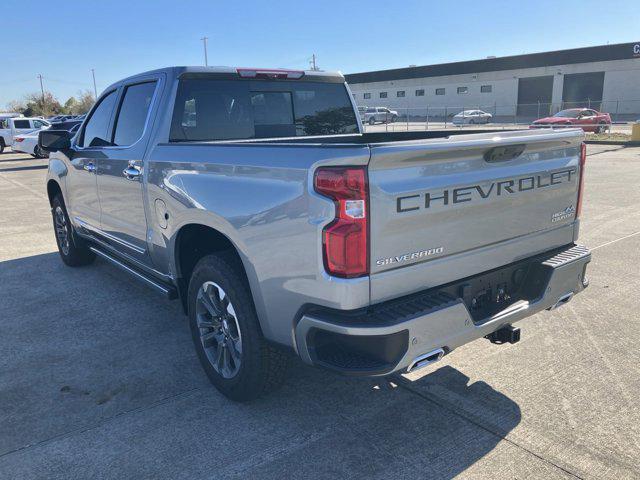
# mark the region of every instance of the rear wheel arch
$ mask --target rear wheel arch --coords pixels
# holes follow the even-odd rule
[[[245,266],[237,247],[225,234],[207,225],[193,223],[182,226],[177,233],[174,248],[174,258],[175,270],[178,281],[178,287],[183,308],[187,313],[187,306],[186,301],[189,282],[192,273],[199,260],[209,254],[224,253],[230,258],[240,271],[243,278],[253,295]]]

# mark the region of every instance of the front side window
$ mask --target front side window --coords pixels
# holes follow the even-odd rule
[[[579,110],[573,109],[570,109],[566,110],[562,110],[555,114],[554,117],[567,118],[578,118],[579,115],[581,111]]]
[[[157,82],[147,82],[145,83],[137,84],[126,87],[115,124],[115,130],[113,144],[120,146],[130,146],[142,137],[147,117],[150,109],[151,103]]]
[[[108,128],[111,116],[117,97],[116,91],[114,90],[102,98],[102,99],[91,115],[84,130],[80,144],[83,147],[98,147],[110,145]]]
[[[380,98],[387,98],[387,92],[380,92],[379,97]]]
[[[170,141],[226,140],[358,133],[356,114],[344,84],[336,83],[260,80],[221,80],[200,77],[182,79],[179,84],[171,127]]]
[[[468,87],[457,87],[457,93],[460,94],[467,94],[468,92]]]
[[[51,125],[47,122],[39,120],[33,120],[34,128],[40,128]]]

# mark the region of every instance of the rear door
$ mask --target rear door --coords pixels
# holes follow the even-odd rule
[[[541,252],[556,247],[557,235],[546,236],[541,233],[568,227],[559,242],[569,243],[572,239],[579,180],[578,172],[581,131],[565,131],[559,132],[515,132],[452,136],[444,139],[388,144],[373,145],[369,171],[371,216],[371,272],[373,276],[387,271],[421,267],[410,288],[416,290],[428,285],[418,283],[427,278],[430,263],[457,257],[466,259],[464,265],[476,273],[500,266],[495,264],[484,265],[475,254],[537,236],[536,249]],[[519,254],[530,256],[536,253],[530,245]],[[461,271],[449,271],[454,279],[468,276]],[[441,283],[446,283],[446,277],[440,277]],[[376,299],[372,289],[372,301]]]
[[[34,128],[31,123],[30,119],[14,119],[13,122],[13,133],[12,131],[13,136],[24,134],[29,132],[33,130]]]
[[[118,103],[110,144],[103,152],[97,163],[98,173],[98,192],[101,208],[101,231],[109,242],[136,260],[148,263],[148,254],[146,238],[147,226],[143,197],[144,154],[148,143],[151,113],[156,99],[161,77],[139,78],[133,83],[123,85]]]

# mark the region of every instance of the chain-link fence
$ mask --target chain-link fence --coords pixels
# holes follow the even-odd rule
[[[588,99],[582,102],[515,104],[465,104],[442,106],[424,105],[426,106],[402,107],[371,105],[358,107],[366,131],[402,131],[453,128],[510,128],[562,128],[581,127],[589,133],[623,138],[630,135],[632,123],[640,119],[640,100],[592,101]]]

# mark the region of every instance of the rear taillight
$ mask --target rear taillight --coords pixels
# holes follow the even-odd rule
[[[15,140],[15,142],[23,142],[24,138],[21,138],[17,137],[13,140]]]
[[[369,270],[368,265],[368,227],[367,223],[368,207],[368,188],[366,167],[322,167],[316,171],[314,185],[316,192],[332,199],[335,205],[335,219],[323,229],[323,252],[325,268],[330,275],[347,278],[352,278],[367,275]]]
[[[586,163],[586,149],[587,151],[586,143],[582,142],[580,149],[580,154],[579,169],[580,167],[579,176],[579,183],[577,204],[576,211],[576,219],[580,216],[582,207],[584,184],[584,171]]]

